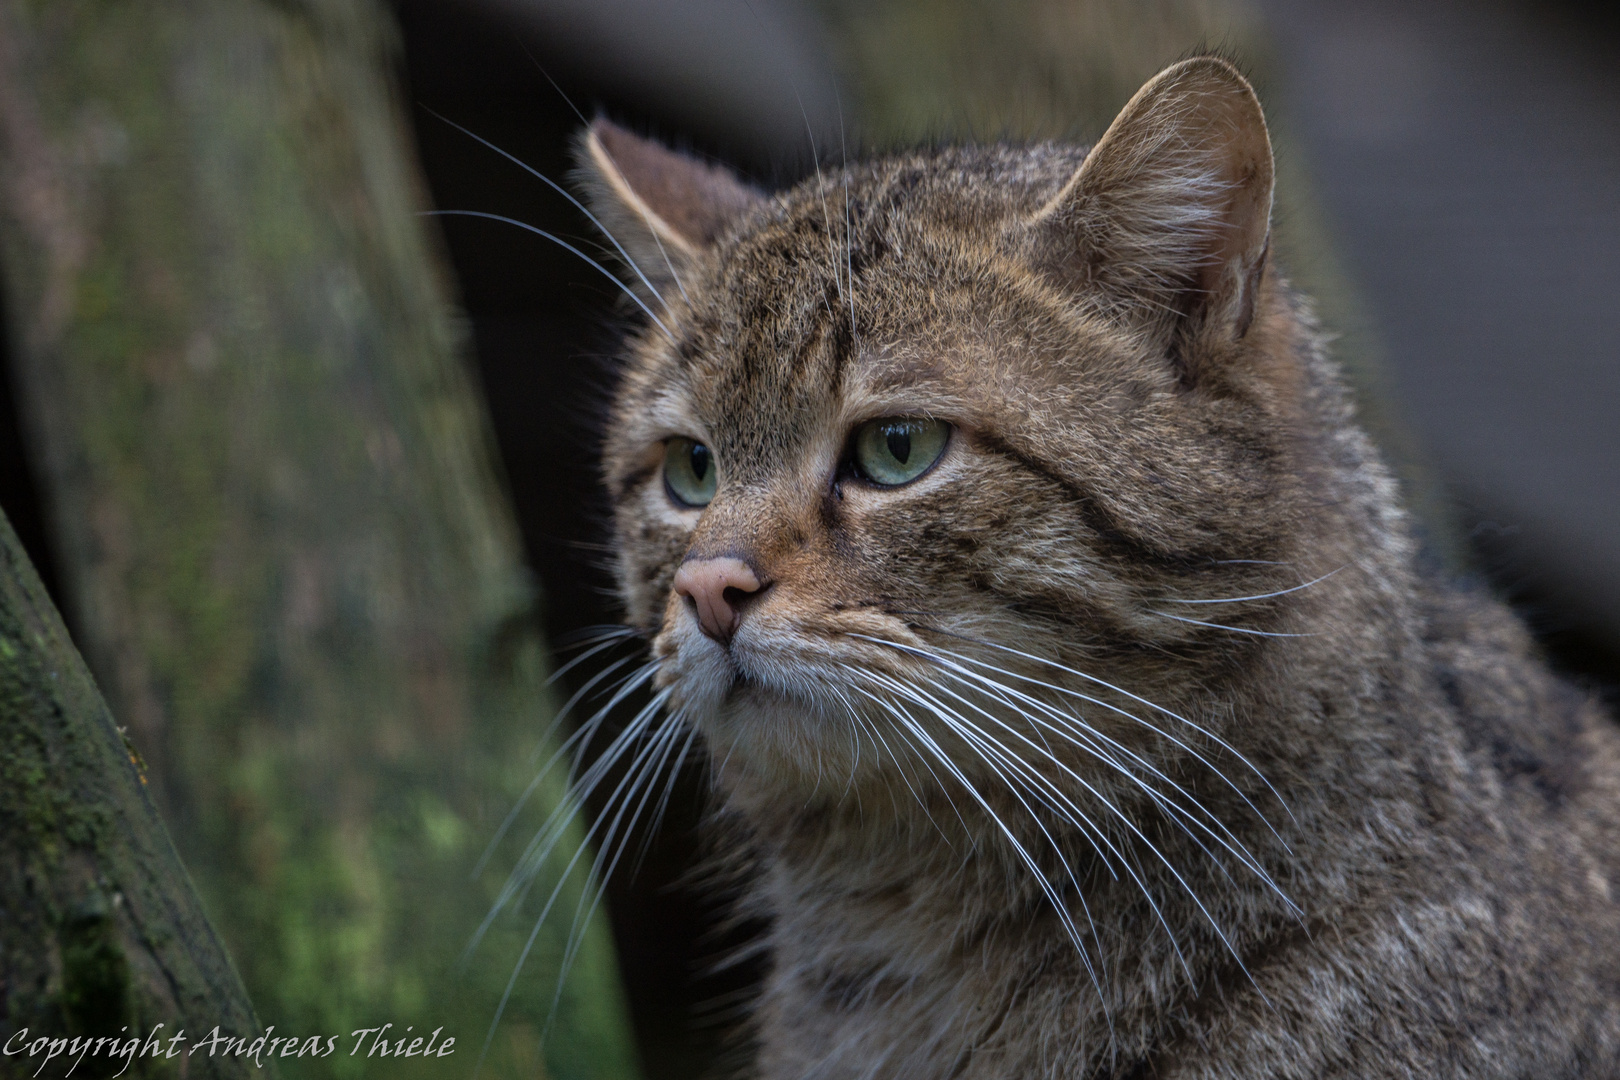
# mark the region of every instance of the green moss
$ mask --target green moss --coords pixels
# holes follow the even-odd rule
[[[50,477],[69,591],[87,601],[77,614],[92,666],[102,673],[152,796],[173,814],[177,843],[266,1020],[280,1031],[341,1032],[385,1022],[454,1034],[464,1055],[481,1041],[531,926],[503,922],[464,971],[457,964],[521,845],[515,837],[480,881],[468,881],[478,853],[529,777],[507,775],[551,717],[542,653],[481,411],[445,318],[449,305],[414,203],[418,190],[387,81],[385,12],[370,0],[311,0],[307,10],[247,0],[223,0],[184,11],[138,0],[113,5],[63,0],[33,43],[42,128],[78,170],[62,188],[91,243],[74,259],[60,332],[22,357],[47,441],[40,460],[74,466]],[[623,1077],[634,1073],[609,939],[593,927],[542,1054],[555,1077]],[[512,1022],[542,1026],[557,994],[567,917],[548,925],[507,1010]],[[107,984],[110,960],[88,936],[74,940],[87,988]],[[71,807],[40,807],[39,836],[84,836]],[[286,1065],[288,1076],[340,1076],[364,1061],[340,1056]],[[21,312],[37,311],[42,273],[7,273]],[[510,664],[491,668],[483,647],[504,625],[517,625]],[[513,1074],[529,1050],[493,1056],[485,1075]],[[561,792],[551,791],[519,829],[534,829]],[[391,1062],[390,1076],[443,1068]],[[82,147],[105,144],[119,150],[88,162]]]
[[[130,1022],[129,964],[117,936],[109,902],[100,889],[96,889],[70,909],[59,927],[58,940],[62,966],[62,985],[60,1005],[71,1032],[82,1035],[103,1035],[116,1032]]]

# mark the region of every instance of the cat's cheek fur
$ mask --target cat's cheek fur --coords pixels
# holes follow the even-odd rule
[[[627,623],[653,634],[664,624],[666,606],[673,593],[674,574],[690,543],[690,536],[699,515],[691,510],[679,510],[671,506],[660,477],[648,481],[619,507],[616,522],[620,543],[618,566],[620,592],[625,601]]]

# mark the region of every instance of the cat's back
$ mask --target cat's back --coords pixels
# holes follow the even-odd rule
[[[1593,695],[1552,672],[1521,621],[1502,604],[1480,590],[1425,583],[1422,595],[1429,677],[1456,728],[1473,810],[1451,830],[1470,866],[1483,868],[1472,885],[1491,907],[1501,939],[1493,950],[1515,959],[1522,991],[1560,1001],[1608,1002],[1608,1013],[1620,1009],[1620,852],[1620,728]]]
[[[1529,821],[1550,821],[1606,841],[1607,858],[1620,866],[1620,806],[1620,729],[1594,695],[1552,672],[1521,620],[1482,589],[1427,582],[1422,587],[1425,641],[1432,677],[1457,724],[1474,778],[1496,790],[1497,797]]]

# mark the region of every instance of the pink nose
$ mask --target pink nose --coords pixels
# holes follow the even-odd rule
[[[768,585],[742,560],[731,556],[686,561],[681,565],[674,578],[675,592],[688,598],[694,606],[702,631],[711,638],[722,643],[728,642],[740,624],[742,607]]]

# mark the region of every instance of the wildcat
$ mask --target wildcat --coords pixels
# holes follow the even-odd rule
[[[1095,146],[941,148],[826,171],[776,196],[600,120],[582,136],[580,161],[595,214],[622,246],[645,316],[629,337],[604,449],[627,622],[652,640],[655,705],[703,738],[721,826],[751,876],[745,906],[770,918],[771,971],[752,1018],[762,1077],[1620,1076],[1620,738],[1595,703],[1548,672],[1520,624],[1494,600],[1421,573],[1393,481],[1360,430],[1307,309],[1268,262],[1273,160],[1263,112],[1246,80],[1224,60],[1199,56],[1164,70],[1134,97]]]

